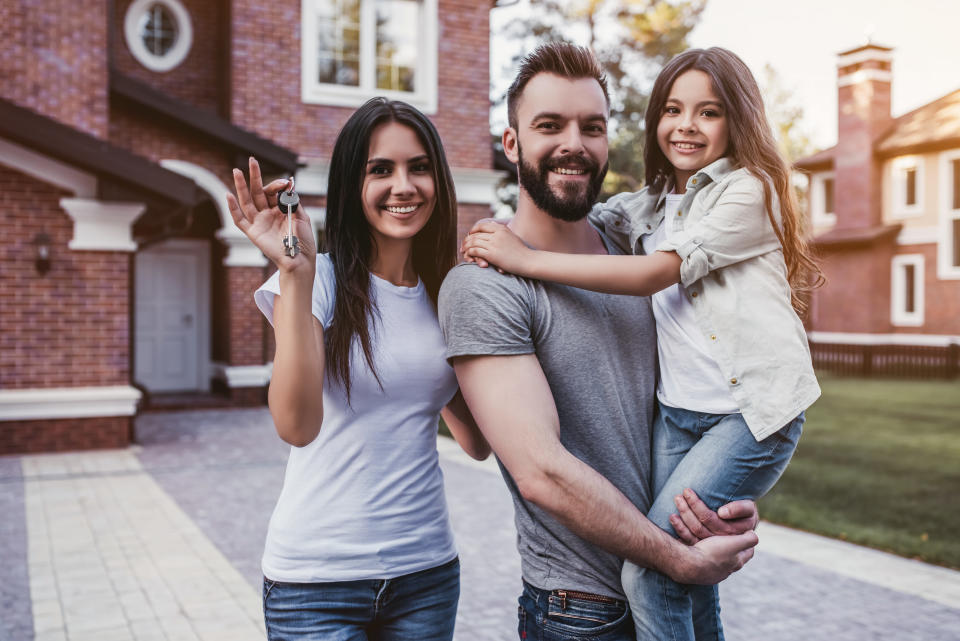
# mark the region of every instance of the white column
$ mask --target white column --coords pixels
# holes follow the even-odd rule
[[[138,247],[132,236],[132,228],[134,221],[146,210],[146,204],[140,203],[106,202],[92,199],[74,198],[64,198],[59,201],[61,206],[74,222],[74,236],[67,246],[73,250],[98,250],[134,252]]]

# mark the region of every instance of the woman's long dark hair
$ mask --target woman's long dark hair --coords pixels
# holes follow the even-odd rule
[[[332,153],[328,182],[326,221],[326,246],[333,264],[335,277],[335,304],[332,322],[325,334],[325,355],[327,369],[332,378],[343,385],[349,403],[351,386],[350,373],[350,353],[354,341],[358,342],[370,371],[379,380],[374,366],[369,322],[376,319],[376,305],[370,294],[370,263],[375,248],[372,232],[364,214],[361,196],[372,131],[382,124],[396,122],[414,131],[429,157],[435,185],[436,203],[428,222],[413,238],[412,256],[413,266],[435,306],[442,280],[455,263],[457,206],[454,184],[439,135],[428,118],[408,104],[379,97],[368,101],[353,114],[340,131]]]
[[[645,180],[651,191],[661,191],[674,176],[674,169],[660,149],[657,138],[657,127],[675,80],[686,71],[694,69],[704,72],[711,78],[713,89],[723,104],[728,123],[729,141],[726,154],[737,166],[746,168],[762,182],[767,215],[782,247],[792,294],[792,303],[798,313],[805,312],[807,293],[824,282],[824,277],[809,248],[804,228],[804,223],[790,180],[790,168],[781,155],[767,118],[761,93],[754,77],[744,62],[730,50],[714,47],[707,49],[690,49],[673,58],[660,73],[654,83],[645,117]],[[771,182],[779,200],[781,217],[779,223],[772,209]]]

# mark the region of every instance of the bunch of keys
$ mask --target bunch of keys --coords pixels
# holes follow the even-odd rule
[[[299,196],[294,190],[294,180],[291,175],[289,188],[279,193],[278,200],[278,206],[283,214],[285,212],[287,219],[287,234],[283,239],[283,254],[293,258],[299,253],[298,239],[293,232],[293,219],[292,214],[295,213],[299,204]]]

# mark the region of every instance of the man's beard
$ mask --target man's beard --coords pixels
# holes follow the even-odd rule
[[[594,161],[582,156],[575,156],[564,158],[550,158],[541,160],[537,167],[524,162],[522,150],[518,144],[518,154],[519,182],[536,206],[554,218],[567,222],[575,222],[583,219],[593,206],[600,192],[608,167],[608,162],[601,169]],[[557,195],[549,183],[550,170],[560,167],[585,170],[590,178],[586,184],[567,180],[561,184],[562,195]]]

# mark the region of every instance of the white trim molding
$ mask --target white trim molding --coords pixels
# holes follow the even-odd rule
[[[223,260],[223,265],[229,267],[262,267],[267,265],[269,261],[257,247],[245,236],[238,237],[227,234],[220,234],[221,229],[216,235],[219,240],[227,247],[227,253]]]
[[[896,239],[897,244],[902,245],[935,244],[940,240],[940,229],[936,226],[916,226],[912,227],[905,226],[901,230]]]
[[[891,323],[896,326],[918,327],[924,324],[924,256],[920,254],[902,254],[894,256],[891,262]],[[912,288],[913,294],[913,311],[907,309],[907,295],[908,291],[907,272],[907,267],[913,267],[913,276]]]
[[[810,175],[810,193],[811,221],[814,227],[818,229],[830,227],[836,224],[836,213],[833,211],[826,211],[825,197],[826,193],[825,184],[827,180],[833,181],[834,189],[834,210],[836,201],[836,181],[834,172],[818,172]]]
[[[136,412],[137,404],[142,395],[140,391],[130,386],[120,386],[16,389],[12,390],[0,390],[0,421],[98,417],[117,416],[133,416]]]
[[[888,70],[874,69],[862,69],[852,73],[840,76],[838,79],[838,87],[842,87],[860,83],[866,81],[876,81],[892,83],[892,72]]]
[[[134,252],[138,247],[132,236],[133,222],[146,210],[146,205],[142,203],[105,202],[93,199],[77,198],[62,198],[59,203],[68,216],[74,220],[74,236],[67,246],[72,250],[93,250]]]
[[[896,218],[916,217],[923,215],[925,176],[923,156],[900,156],[891,161],[892,196],[893,200],[890,209],[891,214]],[[907,172],[914,169],[914,194],[915,202],[911,204],[906,204],[907,192]]]
[[[301,100],[305,103],[357,107],[376,95],[407,102],[428,114],[436,114],[438,106],[438,62],[439,38],[438,0],[419,0],[419,25],[415,35],[418,46],[416,54],[415,92],[377,89],[377,18],[375,0],[360,0],[358,80],[356,86],[322,83],[318,81],[319,65],[318,48],[320,44],[317,25],[321,15],[318,3],[332,0],[301,0]]]
[[[869,48],[838,56],[837,63],[838,68],[846,67],[851,65],[870,61],[889,62],[893,63],[893,52],[870,47]]]
[[[960,185],[953,185],[952,163],[960,160],[960,148],[943,152],[939,156],[940,205],[939,210],[939,241],[937,251],[937,276],[943,280],[960,280],[960,266],[953,264],[956,256],[960,256],[960,247],[954,247],[955,239],[953,226],[960,223],[960,208],[954,208],[954,188],[960,190]]]
[[[833,332],[812,331],[807,333],[810,342],[828,344],[873,345],[900,345],[941,347],[955,344],[960,345],[960,336],[954,335],[908,334],[880,334]]]
[[[233,227],[237,233],[242,234],[235,224],[226,202],[226,195],[233,192],[223,181],[207,168],[190,162],[174,159],[163,159],[159,163],[163,168],[193,180],[197,186],[204,190],[211,197],[219,215],[222,229]]]
[[[185,59],[191,48],[193,36],[192,25],[189,14],[180,0],[134,0],[128,8],[124,20],[124,35],[127,46],[134,58],[146,68],[156,72],[166,72],[176,67]],[[154,5],[159,5],[170,12],[176,24],[177,36],[171,49],[162,55],[158,55],[148,50],[142,39],[141,22],[146,12],[154,8]]]
[[[232,366],[215,361],[212,365],[212,374],[214,378],[225,382],[228,388],[262,387],[268,384],[272,376],[273,362],[264,365]]]
[[[484,204],[493,206],[497,203],[496,188],[500,181],[505,176],[505,172],[491,169],[479,168],[465,168],[459,169],[453,168],[452,175],[457,193],[457,199],[459,203]]]
[[[0,139],[0,163],[20,172],[24,173],[48,184],[65,189],[80,198],[95,198],[97,189],[97,180],[95,175],[77,169],[72,166],[6,140]]]
[[[224,266],[245,266],[262,267],[268,264],[268,260],[262,253],[236,225],[229,211],[225,196],[232,191],[213,172],[206,168],[187,161],[172,159],[166,159],[159,162],[163,168],[191,179],[211,197],[218,212],[221,224],[215,235],[228,249],[223,261]]]
[[[301,157],[299,160],[301,166],[296,170],[295,178],[296,190],[302,195],[326,196],[328,189],[329,161],[322,159]]]

